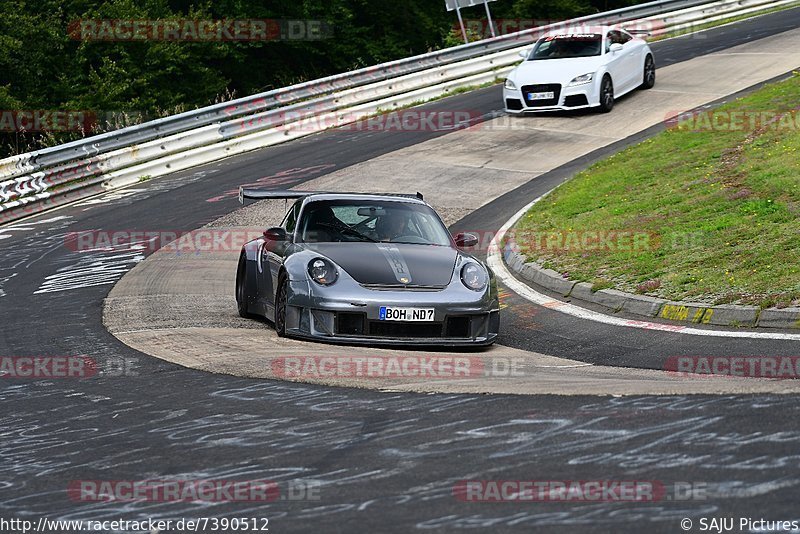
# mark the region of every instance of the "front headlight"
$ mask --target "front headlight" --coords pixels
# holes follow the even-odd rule
[[[569,83],[569,86],[574,86],[581,85],[589,83],[593,80],[593,73],[589,73],[582,75],[575,78]]]
[[[484,289],[488,282],[488,275],[484,268],[473,262],[469,262],[462,267],[461,274],[462,283],[468,288],[475,291],[480,291]]]
[[[504,83],[504,87],[507,89],[512,90],[516,90],[516,88],[517,88],[515,84],[512,80],[507,78]]]
[[[308,273],[312,280],[321,285],[327,286],[333,284],[338,278],[338,273],[334,265],[328,260],[321,258],[317,258],[310,261],[308,265]]]

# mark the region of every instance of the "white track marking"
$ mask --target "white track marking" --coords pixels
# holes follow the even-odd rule
[[[536,291],[528,285],[517,280],[507,269],[499,249],[499,244],[508,230],[535,204],[544,198],[550,191],[529,203],[515,214],[500,228],[488,248],[487,263],[500,281],[510,289],[522,297],[538,305],[585,320],[589,320],[609,325],[650,330],[666,331],[683,334],[714,337],[764,339],[787,340],[800,341],[800,334],[794,334],[775,332],[758,332],[714,330],[706,330],[685,326],[673,325],[651,322],[644,320],[634,320],[616,317],[594,311],[552,298]]]
[[[71,216],[57,216],[49,218],[25,223],[16,223],[6,226],[0,227],[0,240],[14,237],[16,234],[8,232],[18,232],[35,231],[41,229],[40,227],[49,223],[57,222],[71,219]]]

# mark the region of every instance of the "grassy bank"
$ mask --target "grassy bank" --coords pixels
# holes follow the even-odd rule
[[[665,132],[590,167],[534,206],[518,223],[519,245],[525,255],[576,280],[593,282],[596,288],[614,287],[626,291],[679,300],[690,300],[715,304],[734,303],[781,307],[800,304],[800,111],[800,73],[790,79],[774,84],[711,112],[677,119]],[[607,241],[592,239],[598,231]]]

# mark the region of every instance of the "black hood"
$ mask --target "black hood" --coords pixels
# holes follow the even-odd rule
[[[365,284],[423,286],[446,286],[450,283],[458,251],[450,247],[442,246],[411,244],[356,242],[358,243],[304,243],[306,248],[332,260],[358,282]]]

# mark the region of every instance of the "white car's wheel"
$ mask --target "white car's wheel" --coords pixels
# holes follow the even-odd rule
[[[656,71],[653,56],[648,54],[645,60],[643,72],[643,82],[640,88],[644,89],[648,89],[652,88],[655,84],[656,75]]]
[[[607,73],[602,80],[600,90],[600,105],[599,110],[604,113],[610,112],[614,106],[614,94],[613,83],[610,76]]]

